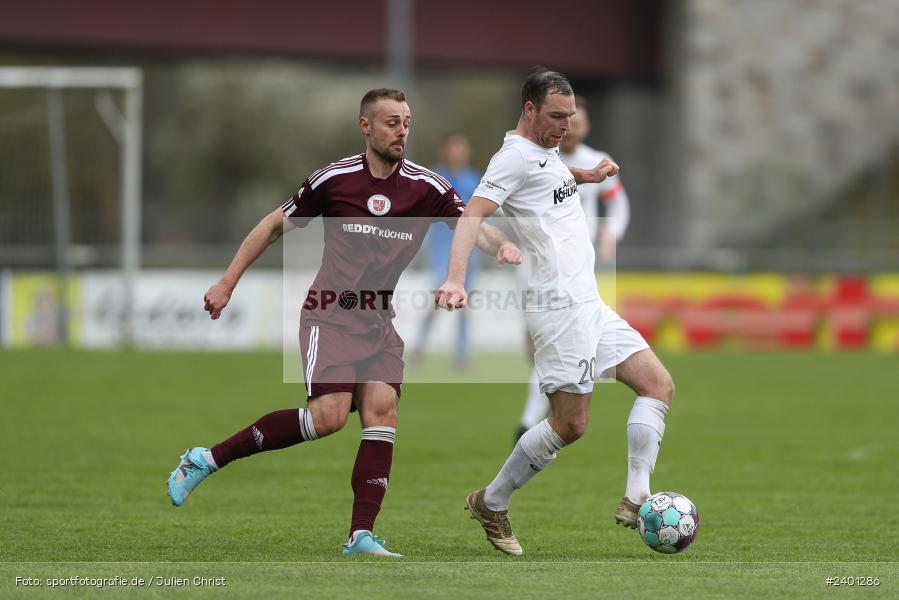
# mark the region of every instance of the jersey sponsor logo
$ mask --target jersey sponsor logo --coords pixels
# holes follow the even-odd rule
[[[377,216],[381,216],[388,213],[391,207],[391,203],[390,199],[383,195],[379,194],[375,194],[370,197],[367,202],[367,206],[370,213]]]
[[[548,157],[546,160],[545,158],[542,162],[538,162],[540,168],[544,168],[546,165],[548,161]]]
[[[353,223],[344,223],[342,226],[344,232],[351,233],[358,233],[375,236],[387,239],[393,239],[403,241],[413,241],[413,234],[409,232],[398,231],[391,229],[372,225]]]
[[[491,188],[496,189],[503,191],[507,191],[506,188],[496,183],[489,180],[484,179],[483,182],[485,185]]]
[[[566,199],[577,193],[577,185],[576,181],[573,177],[566,181],[565,181],[563,185],[553,191],[553,204],[556,205],[562,203]]]

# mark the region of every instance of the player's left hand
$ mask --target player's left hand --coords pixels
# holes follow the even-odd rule
[[[601,183],[607,178],[617,175],[619,171],[619,166],[615,162],[607,158],[603,160],[591,170],[587,172],[587,176],[585,180],[577,183]]]
[[[523,255],[520,249],[516,245],[511,242],[505,242],[500,247],[497,253],[496,257],[499,269],[505,264],[520,265],[523,260]]]
[[[448,311],[451,311],[457,308],[461,309],[466,305],[468,296],[463,284],[453,281],[448,280],[436,291],[435,298],[435,303],[438,308],[442,308]]]

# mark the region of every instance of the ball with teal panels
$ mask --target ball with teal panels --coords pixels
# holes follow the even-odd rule
[[[698,533],[700,522],[699,514],[694,504],[685,496],[676,492],[660,492],[649,497],[641,506],[638,513],[638,529],[641,537],[646,544],[655,551],[666,554],[673,554],[685,550],[695,539]]]

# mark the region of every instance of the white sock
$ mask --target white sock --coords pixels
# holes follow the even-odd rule
[[[356,541],[359,535],[363,533],[367,533],[371,534],[373,532],[366,530],[354,530],[348,540],[347,545],[352,546]]]
[[[387,426],[370,426],[372,427],[363,428],[361,438],[362,440],[385,441],[391,444],[395,444],[396,428]]]
[[[304,441],[312,441],[317,439],[317,435],[315,429],[312,416],[312,412],[307,408],[299,408],[298,415],[300,426],[300,434]]]
[[[521,425],[529,429],[533,427],[543,419],[547,417],[549,410],[549,402],[547,396],[540,392],[538,379],[536,369],[532,369],[532,373],[528,388],[528,393],[521,421]]]
[[[485,491],[484,502],[489,509],[496,511],[507,510],[512,493],[520,488],[536,474],[550,464],[556,457],[556,452],[566,445],[550,426],[546,418],[522,435],[505,463],[495,478],[487,487]]]
[[[215,469],[219,469],[210,450],[206,449],[208,450],[203,451],[202,454],[204,460]]]
[[[654,469],[665,427],[664,419],[668,411],[668,406],[659,400],[641,396],[636,398],[635,402],[627,422],[628,456],[628,470],[625,497],[636,504],[640,504],[651,495],[650,486],[650,475]]]

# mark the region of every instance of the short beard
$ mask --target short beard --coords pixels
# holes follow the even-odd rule
[[[379,157],[388,164],[393,165],[397,164],[403,157],[403,152],[399,157],[395,157],[389,154],[388,151],[383,151],[379,149],[372,146],[372,151]]]

